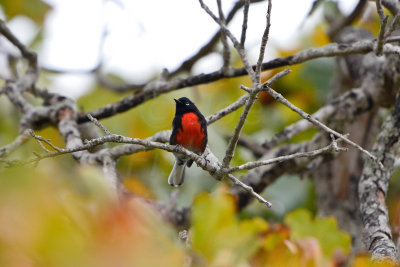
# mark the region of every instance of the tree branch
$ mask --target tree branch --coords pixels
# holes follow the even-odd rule
[[[386,169],[382,170],[376,163],[369,160],[365,160],[362,174],[359,183],[359,191],[360,209],[364,226],[364,241],[373,258],[389,258],[398,263],[399,256],[395,245],[392,239],[392,235],[390,227],[387,208],[385,202],[385,198],[387,194],[390,178],[393,172],[395,159],[399,156],[400,121],[400,96],[398,96],[395,106],[391,114],[385,121],[372,149],[372,153],[385,165]]]
[[[232,68],[229,72],[224,74],[222,71],[217,71],[206,74],[201,74],[192,76],[185,78],[179,78],[166,82],[157,82],[153,83],[146,88],[136,92],[131,96],[124,98],[119,101],[89,112],[94,117],[98,119],[107,118],[126,111],[162,94],[170,92],[174,90],[180,89],[197,85],[210,83],[225,78],[229,78],[247,75],[246,68]],[[285,66],[299,64],[316,58],[340,56],[355,54],[365,54],[373,51],[375,42],[374,40],[356,42],[349,44],[338,44],[334,43],[318,48],[307,49],[291,56],[279,58],[266,62],[262,64],[261,70],[267,70]],[[386,44],[383,49],[383,53],[399,53],[400,49],[389,44]],[[80,114],[78,117],[78,123],[88,122],[89,120],[86,114]],[[251,69],[255,69],[254,65]]]

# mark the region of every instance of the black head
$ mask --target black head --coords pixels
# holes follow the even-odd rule
[[[198,110],[194,103],[189,99],[186,97],[181,97],[183,98],[175,99],[174,99],[176,103],[176,112],[179,113],[194,112],[198,112]]]

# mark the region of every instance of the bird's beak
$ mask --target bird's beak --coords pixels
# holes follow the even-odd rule
[[[181,103],[179,100],[174,98],[175,102],[177,103]]]

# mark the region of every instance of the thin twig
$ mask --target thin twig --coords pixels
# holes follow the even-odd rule
[[[223,46],[223,63],[222,70],[223,72],[227,72],[229,70],[230,60],[230,50],[228,42],[226,33],[224,29],[221,29],[221,39]],[[220,20],[223,25],[226,25],[226,21],[223,12],[221,0],[217,0],[217,3],[219,15]]]
[[[5,37],[14,45],[18,48],[22,55],[24,57],[27,59],[31,67],[37,69],[37,54],[32,51],[28,49],[25,45],[21,43],[9,29],[6,25],[5,21],[4,21],[0,19],[0,33]]]
[[[91,115],[89,114],[87,114],[88,118],[99,128],[107,135],[111,135],[111,132],[106,129],[98,120]]]
[[[55,151],[60,152],[64,149],[59,148],[51,143],[50,140],[44,138],[35,134],[33,130],[28,130],[29,134],[38,141],[39,145],[46,151],[50,153],[52,152],[46,148],[42,143],[43,142],[45,143],[54,149]]]
[[[243,106],[246,102],[248,100],[249,96],[250,95],[246,94],[242,96],[238,99],[238,100],[231,104],[227,107],[219,111],[214,114],[207,117],[207,123],[208,125],[231,113],[236,110]]]
[[[246,35],[247,27],[248,17],[250,1],[249,0],[245,0],[244,8],[243,13],[243,17],[242,30],[241,34],[240,43],[241,46],[244,50],[245,45]]]
[[[266,85],[270,86],[277,81],[283,77],[291,73],[291,70],[288,68],[284,69],[284,70],[277,73],[267,81],[263,84],[268,84]]]
[[[384,15],[384,11],[382,5],[381,0],[376,0],[376,4],[377,10],[380,20],[380,30],[378,35],[376,48],[375,52],[377,56],[381,56],[382,54],[383,47],[384,43],[385,31],[388,20],[388,15],[386,16]]]
[[[353,89],[343,94],[337,98],[331,101],[311,115],[311,116],[319,121],[324,122],[329,118],[335,114],[339,110],[345,109],[348,111],[347,116],[352,117],[362,113],[370,109],[370,102],[368,101],[369,93],[362,89]],[[305,119],[302,119],[286,127],[281,131],[262,143],[262,147],[267,150],[280,144],[281,143],[289,140],[296,135],[314,126],[314,125]]]
[[[268,3],[268,8],[266,16],[266,26],[263,34],[261,43],[260,48],[259,57],[256,66],[256,72],[255,70],[256,79],[258,82],[262,82],[260,81],[261,73],[261,68],[263,60],[264,60],[265,48],[268,41],[270,28],[271,24],[270,20],[271,16],[272,2],[272,0],[269,0]]]
[[[396,14],[392,20],[387,30],[386,29],[384,40],[385,38],[385,42],[391,42],[391,40],[394,40],[390,38],[394,38],[397,36],[390,37],[390,36],[393,32],[397,28],[400,21],[400,14]]]
[[[229,141],[225,154],[224,158],[222,163],[224,168],[228,167],[234,155],[236,149],[237,143],[239,139],[241,131],[246,121],[251,108],[253,106],[254,102],[256,99],[256,94],[254,93],[250,93],[245,105],[238,122],[236,126],[235,127],[233,134]]]
[[[24,144],[31,136],[28,130],[25,130],[22,134],[18,135],[13,142],[5,146],[1,147],[0,148],[0,159],[5,157],[7,156]]]
[[[251,93],[251,89],[250,89],[243,85],[240,85],[240,89],[241,89],[248,93]]]
[[[257,193],[256,193],[252,187],[245,184],[241,181],[239,180],[231,174],[228,174],[227,176],[234,184],[239,186],[242,188],[254,197],[261,203],[267,205],[265,206],[270,207],[272,206],[271,203],[266,200],[261,196]]]
[[[224,30],[226,34],[232,42],[237,51],[240,56],[243,63],[246,71],[251,79],[253,83],[257,82],[255,81],[254,70],[252,69],[244,49],[243,49],[238,41],[235,37],[231,32],[214,13],[210,10],[208,6],[204,4],[203,0],[199,0],[201,6],[212,19],[220,26],[222,30]]]
[[[186,60],[176,69],[172,71],[171,71],[170,75],[173,76],[183,71],[189,71],[197,61],[207,55],[211,52],[213,51],[213,49],[219,40],[220,34],[220,29],[219,31],[215,33],[211,39],[201,48],[200,47],[199,51]],[[226,25],[230,23],[233,19],[238,11],[242,8],[245,2],[245,0],[240,0],[236,2],[232,8],[228,13],[226,17]],[[263,1],[264,0],[251,0],[250,2],[251,4],[256,3]]]
[[[42,149],[49,153],[52,152],[44,146],[42,142],[43,141],[38,140],[40,139],[35,138],[35,139]],[[34,154],[37,156],[39,155]]]

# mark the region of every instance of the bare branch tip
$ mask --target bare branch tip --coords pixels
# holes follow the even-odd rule
[[[112,133],[105,128],[100,122],[89,113],[88,112],[87,116],[90,120],[91,121],[99,128],[107,135],[111,135]]]
[[[255,198],[261,203],[266,205],[268,208],[272,207],[272,204],[257,193],[254,190],[251,186],[247,185],[241,181],[231,174],[228,174],[227,176],[235,185],[239,186]]]
[[[241,85],[240,88],[241,89],[247,92],[248,93],[252,92],[251,91],[251,89],[243,85]]]

